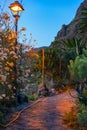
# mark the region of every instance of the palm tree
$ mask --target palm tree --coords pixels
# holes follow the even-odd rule
[[[84,43],[86,43],[87,39],[87,35],[86,37],[87,33],[87,7],[85,7],[82,9],[81,16],[77,21],[78,21],[77,30],[78,28],[78,33]]]
[[[82,10],[81,14],[81,18],[79,20],[78,18],[79,25],[78,23],[79,27],[79,31],[80,33],[84,33],[87,32],[87,8],[85,6]]]
[[[82,54],[82,49],[83,49],[85,45],[83,43],[81,39],[73,38],[71,39],[67,39],[61,40],[62,45],[63,43],[63,47],[65,50],[65,52],[69,53],[67,52],[72,52],[74,57],[75,56]]]

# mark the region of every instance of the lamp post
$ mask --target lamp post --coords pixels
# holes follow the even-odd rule
[[[44,85],[44,49],[42,49],[42,82]]]
[[[11,11],[15,20],[15,32],[16,34],[15,43],[14,47],[15,45],[15,53],[17,53],[16,47],[17,45],[17,34],[18,28],[17,30],[18,26],[18,21],[22,12],[24,9],[22,5],[17,1],[16,1],[12,3],[11,3],[9,7],[9,8]],[[15,78],[16,80],[17,73],[16,64],[14,68],[15,74]]]
[[[9,5],[9,8],[11,11],[15,20],[14,25],[15,23],[15,32],[16,34],[15,43],[14,47],[15,45],[15,53],[17,53],[16,47],[18,43],[17,42],[17,37],[18,25],[18,21],[22,12],[24,9],[22,5],[17,1],[14,2]],[[18,101],[17,97],[18,93],[19,89],[18,91],[17,77],[17,71],[16,62],[15,60],[14,73],[15,73],[14,78],[14,82],[17,88],[16,89],[16,93],[15,91],[16,95],[16,104],[18,104]]]

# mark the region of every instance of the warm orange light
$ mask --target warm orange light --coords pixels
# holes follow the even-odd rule
[[[18,12],[22,12],[24,9],[22,5],[17,1],[13,2],[15,3],[11,3],[9,7],[11,11],[15,13]]]
[[[16,6],[14,7],[13,7],[10,9],[14,12],[18,12],[23,10],[19,7],[17,6]]]

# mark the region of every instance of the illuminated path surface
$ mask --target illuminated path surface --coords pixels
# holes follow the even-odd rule
[[[57,95],[50,97],[48,97],[44,99],[42,99],[42,101],[32,107],[32,109],[26,109],[16,121],[15,123],[14,123],[10,126],[5,129],[6,130],[74,130],[69,128],[68,128],[62,124],[62,116],[60,116],[69,111],[70,111],[71,107],[75,105],[74,102],[75,99],[71,97],[68,93],[69,92],[65,92],[62,94]]]

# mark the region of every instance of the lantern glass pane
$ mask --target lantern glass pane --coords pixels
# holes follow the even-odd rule
[[[11,10],[14,12],[21,12],[22,10],[23,9],[18,6],[13,6],[15,7],[11,7]]]

